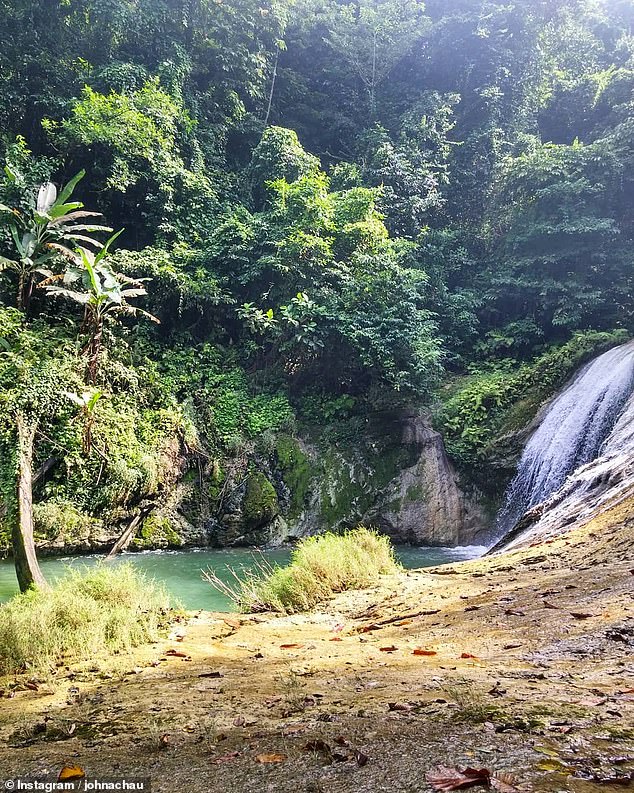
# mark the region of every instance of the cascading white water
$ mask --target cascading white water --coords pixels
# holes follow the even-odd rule
[[[517,473],[507,490],[503,507],[496,522],[497,535],[501,536],[511,529],[523,514],[531,507],[543,501],[561,487],[566,479],[575,469],[595,459],[600,452],[602,445],[619,417],[628,398],[634,389],[634,342],[628,342],[601,355],[584,367],[574,379],[550,405],[543,420],[527,444],[520,460]]]

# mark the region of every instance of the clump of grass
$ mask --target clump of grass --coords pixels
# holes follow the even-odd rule
[[[402,568],[395,560],[390,539],[364,527],[360,527],[342,534],[328,533],[303,539],[293,551],[289,566],[272,568],[266,561],[258,562],[255,571],[241,575],[234,571],[235,583],[229,584],[222,581],[211,571],[206,571],[203,576],[216,588],[231,599],[241,610],[249,612],[268,611],[291,613],[308,610],[337,592],[370,586],[378,581],[380,575],[396,572]]]
[[[52,671],[61,661],[70,662],[128,649],[155,638],[160,628],[168,625],[170,613],[169,601],[166,592],[129,565],[101,566],[95,568],[71,571],[50,591],[33,590],[16,596],[0,607],[0,674],[10,674],[28,670],[43,672]]]
[[[287,670],[278,674],[275,679],[279,684],[282,691],[285,704],[283,709],[285,714],[289,715],[303,711],[305,708],[306,702],[305,685],[300,676],[296,671],[289,667]]]
[[[462,678],[457,678],[454,686],[449,686],[445,689],[457,707],[454,717],[456,721],[474,724],[492,721],[501,716],[501,712],[499,708],[485,701],[483,695],[477,690],[471,682]]]

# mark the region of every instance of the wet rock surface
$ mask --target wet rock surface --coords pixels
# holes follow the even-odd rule
[[[447,457],[442,438],[423,417],[411,417],[403,422],[402,444],[414,450],[415,463],[400,472],[378,496],[376,506],[364,516],[364,521],[378,526],[397,542],[408,542],[418,545],[473,545],[483,536],[487,523],[487,517],[477,502],[467,497],[459,485],[457,473]]]
[[[600,454],[595,460],[576,469],[556,492],[543,502],[533,507],[522,516],[516,525],[497,545],[495,549],[526,547],[532,543],[546,541],[584,524],[602,514],[607,514],[629,500],[634,493],[634,396],[631,396],[602,447]]]
[[[237,546],[278,545],[327,530],[353,527],[361,523],[379,527],[397,542],[441,546],[467,545],[480,543],[491,520],[480,505],[477,492],[467,496],[444,449],[442,438],[431,426],[427,417],[413,413],[381,413],[359,427],[351,427],[346,437],[332,438],[317,432],[310,439],[284,434],[267,439],[266,446],[248,448],[234,458],[188,469],[184,462],[180,467],[183,476],[163,496],[140,527],[130,546],[135,550],[200,546],[228,547]],[[40,539],[37,550],[44,554],[107,552],[143,504],[107,521],[87,521],[80,534],[71,535],[61,530],[54,538]]]

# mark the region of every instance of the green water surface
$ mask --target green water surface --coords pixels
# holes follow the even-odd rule
[[[232,603],[202,579],[201,571],[208,568],[213,569],[220,578],[229,581],[232,577],[230,568],[239,571],[253,568],[256,560],[263,555],[270,563],[282,565],[289,561],[290,549],[269,549],[262,551],[242,549],[205,549],[181,551],[157,551],[137,553],[126,553],[109,563],[114,565],[129,562],[152,578],[162,582],[173,597],[187,609],[233,610]],[[406,546],[397,546],[396,553],[401,563],[407,568],[416,568],[476,557],[485,550],[478,546],[454,548],[417,548]],[[42,558],[41,565],[45,576],[52,582],[64,574],[69,566],[91,566],[103,560],[103,555]],[[17,583],[12,562],[3,559],[0,563],[0,602],[4,601],[17,592]]]

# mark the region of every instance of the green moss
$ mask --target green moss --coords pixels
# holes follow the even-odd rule
[[[522,363],[509,359],[490,361],[453,382],[444,392],[434,423],[442,433],[450,456],[468,472],[482,462],[495,455],[495,443],[501,437],[525,427],[536,414],[541,404],[555,393],[574,373],[588,359],[625,340],[623,332],[608,333],[589,331],[577,333],[567,344],[552,347],[531,362]]]
[[[296,440],[288,435],[279,435],[275,443],[275,450],[284,481],[291,493],[291,498],[288,515],[291,519],[297,517],[302,511],[306,503],[310,488],[310,484],[315,472],[308,457],[302,450]]]
[[[323,526],[336,526],[350,516],[351,508],[364,497],[363,488],[359,482],[353,480],[348,466],[345,460],[331,452],[322,456],[322,463],[325,469],[325,475],[322,483],[320,504],[321,520]]]
[[[414,503],[427,500],[427,494],[425,488],[420,484],[416,484],[408,487],[406,491],[405,497],[405,501],[409,503]]]
[[[356,522],[374,505],[377,493],[384,489],[399,472],[413,463],[415,459],[414,451],[400,445],[388,446],[378,438],[371,446],[361,445],[352,448],[346,456],[332,450],[326,450],[322,458],[325,471],[321,492],[321,522],[323,527],[329,527]]]
[[[218,459],[214,460],[207,480],[205,484],[206,488],[206,495],[212,504],[218,503],[222,493],[228,475]]]
[[[276,490],[264,474],[260,472],[256,472],[249,475],[242,505],[244,522],[247,528],[251,530],[259,528],[272,520],[279,512],[279,505]]]
[[[150,515],[143,523],[140,533],[132,542],[132,547],[139,549],[143,549],[173,547],[179,547],[183,545],[183,540],[179,533],[175,530],[170,520],[164,516],[154,515]]]

